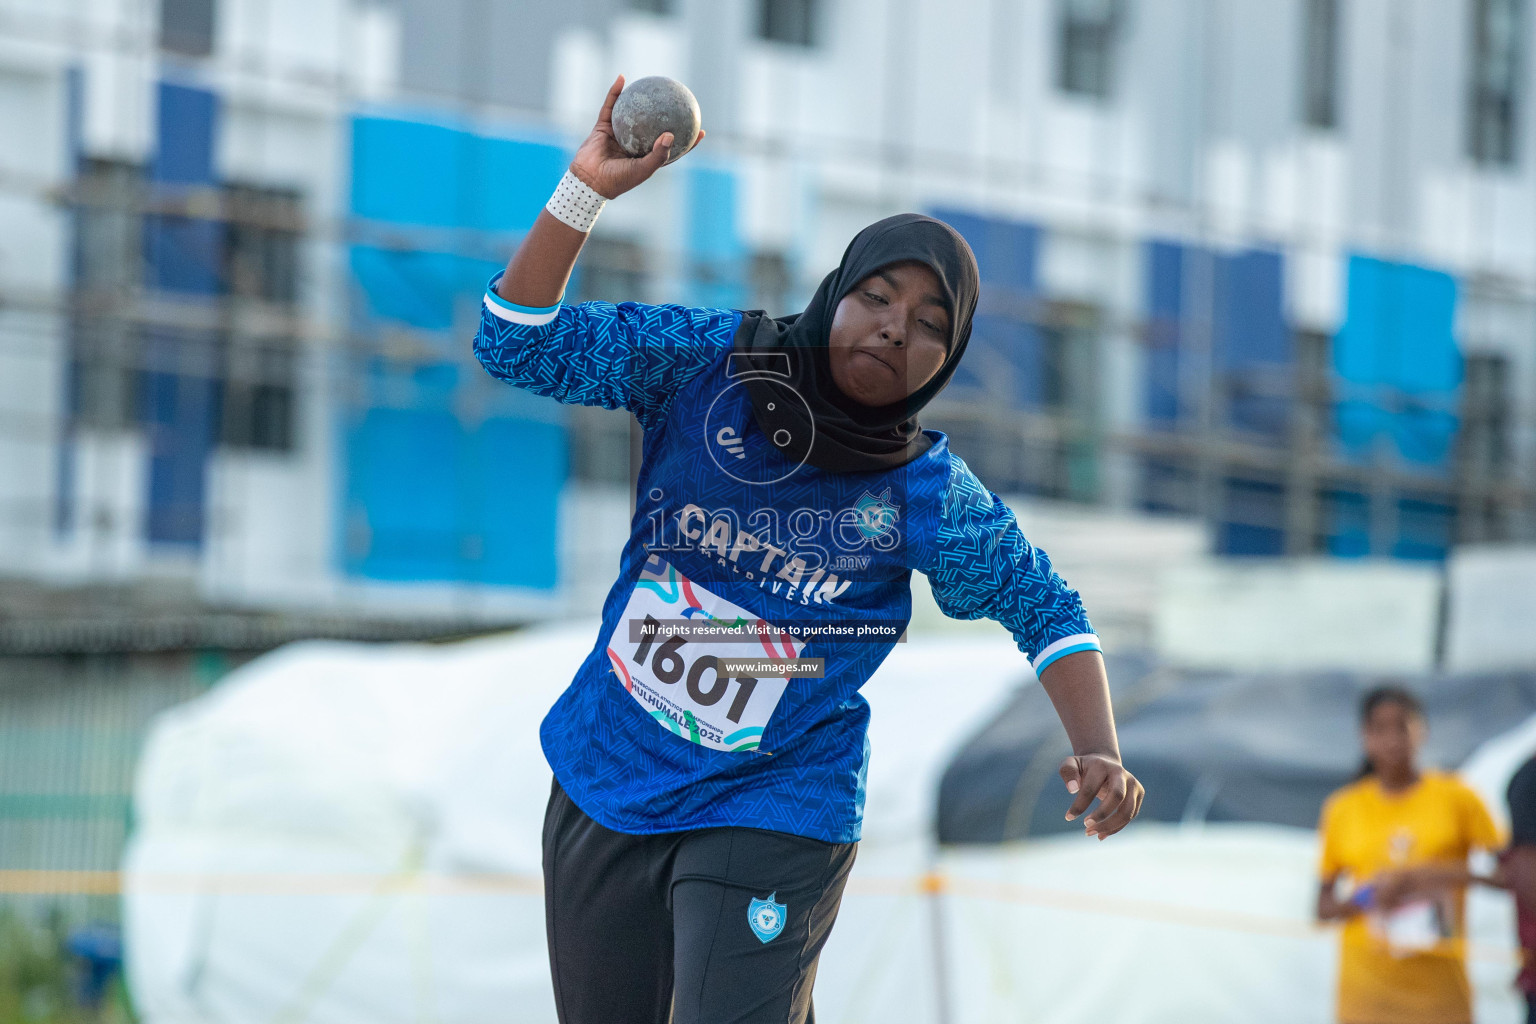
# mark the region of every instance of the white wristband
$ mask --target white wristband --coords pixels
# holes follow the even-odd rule
[[[601,210],[608,200],[567,170],[545,207],[552,216],[580,232],[586,233],[590,231]]]

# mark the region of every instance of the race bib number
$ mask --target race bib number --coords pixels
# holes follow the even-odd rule
[[[792,659],[800,656],[804,643],[686,577],[661,557],[653,555],[647,561],[608,643],[607,653],[615,673],[629,694],[660,725],[685,740],[718,750],[747,751],[758,749],[764,730],[788,684],[788,675],[727,676],[720,663],[727,659]],[[668,633],[661,625],[679,620],[732,626],[751,625],[758,629],[745,638],[694,640]]]
[[[1396,957],[1432,951],[1450,937],[1449,916],[1441,903],[1434,900],[1422,900],[1406,904],[1390,912],[1378,916],[1377,930]]]

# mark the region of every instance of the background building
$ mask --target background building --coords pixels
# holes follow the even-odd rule
[[[469,355],[481,291],[545,201],[615,75],[671,74],[698,94],[710,136],[700,150],[604,210],[570,295],[795,311],[862,225],[909,208],[947,218],[976,248],[985,286],[968,359],[930,418],[995,492],[1071,502],[1066,517],[1176,515],[1198,524],[1213,554],[1443,560],[1458,543],[1536,540],[1536,19],[1525,0],[580,0],[0,0],[0,867],[111,866],[126,826],[128,774],[143,721],[253,653],[302,636],[436,637],[591,611],[605,594],[628,518],[631,427],[627,414],[561,407],[492,382]],[[88,735],[85,753],[44,737]]]
[[[974,242],[987,284],[973,352],[936,415],[995,490],[1200,516],[1220,553],[1442,556],[1457,541],[1530,537],[1536,394],[1536,181],[1529,158],[1532,21],[1519,0],[1405,3],[998,0],[966,5],[845,0],[542,4],[241,0],[5,5],[5,428],[4,572],[45,585],[179,587],[191,607],[508,621],[565,607],[582,562],[557,544],[561,511],[578,518],[583,493],[626,482],[625,416],[556,408],[487,381],[466,355],[479,290],[536,214],[614,72],[674,74],[698,92],[712,135],[701,151],[605,212],[572,289],[575,296],[790,309],[801,303],[859,226],[896,209],[923,209],[948,218]]]

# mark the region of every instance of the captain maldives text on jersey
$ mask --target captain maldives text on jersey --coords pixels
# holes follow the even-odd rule
[[[853,506],[835,511],[802,506],[786,513],[770,505],[751,511],[744,526],[737,511],[731,508],[708,510],[690,502],[673,516],[658,507],[647,514],[652,534],[647,546],[651,551],[697,550],[711,558],[713,564],[760,584],[776,595],[803,605],[833,603],[853,582],[832,570],[857,571],[869,567],[872,551],[890,553],[900,545],[899,509],[887,487],[879,496],[865,492]]]

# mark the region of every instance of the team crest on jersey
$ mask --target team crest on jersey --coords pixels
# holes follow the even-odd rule
[[[748,921],[752,930],[762,943],[767,943],[780,934],[783,929],[786,918],[786,905],[775,902],[776,892],[765,899],[753,898],[749,904]]]
[[[899,508],[891,499],[891,490],[888,486],[878,497],[866,490],[852,507],[857,516],[855,525],[860,534],[867,539],[873,539],[886,533],[895,523],[899,515]]]

